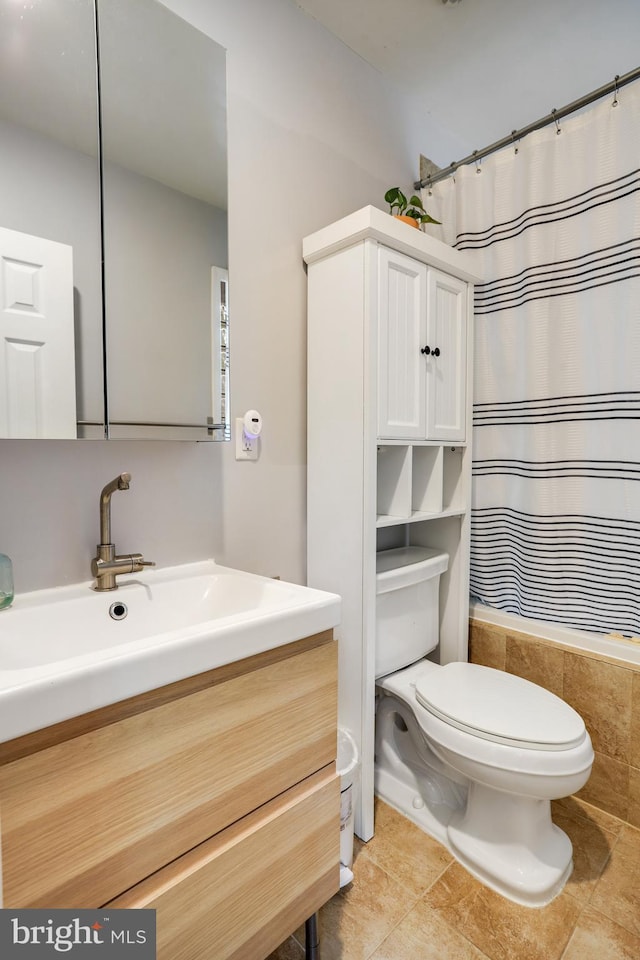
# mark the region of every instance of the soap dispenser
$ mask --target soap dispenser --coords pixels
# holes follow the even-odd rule
[[[10,558],[4,554],[0,554],[0,610],[6,609],[12,604],[14,597],[14,593],[12,564]]]

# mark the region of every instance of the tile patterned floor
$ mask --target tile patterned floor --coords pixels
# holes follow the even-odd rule
[[[447,850],[381,801],[376,801],[376,835],[367,845],[357,841],[353,883],[336,895],[320,912],[320,960],[564,960],[638,960],[640,956],[640,830],[573,797],[553,804],[553,819],[569,834],[574,847],[574,872],[561,895],[543,909],[527,909],[511,903],[480,884],[453,859]],[[269,960],[304,960],[304,927],[272,954]]]

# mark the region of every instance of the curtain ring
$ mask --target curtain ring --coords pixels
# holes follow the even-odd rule
[[[428,196],[432,196],[432,181],[431,177],[428,177],[427,185],[428,195]]]
[[[616,75],[614,79],[614,99],[612,103],[612,107],[617,107],[619,102],[618,99],[618,85],[619,75]]]
[[[516,135],[517,131],[513,130],[511,133],[512,144],[514,145],[514,154],[517,155],[518,153],[518,147],[519,139],[516,143]]]
[[[480,174],[482,172],[480,166],[480,160],[476,158],[475,162],[476,168],[476,174]],[[478,152],[476,149],[474,152],[473,150],[473,156],[476,157]]]
[[[551,112],[556,126],[556,135],[557,135],[561,134],[561,130],[558,118],[555,115],[557,112],[556,108],[553,108]]]

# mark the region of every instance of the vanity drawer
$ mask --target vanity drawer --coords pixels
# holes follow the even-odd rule
[[[103,908],[147,908],[156,909],[157,960],[201,960],[207,956],[220,960],[263,960],[339,889],[339,779],[331,765],[222,832]]]
[[[89,729],[0,766],[0,813],[5,907],[93,907],[104,903],[336,759],[337,672],[336,645],[328,632],[125,702],[118,720],[108,707],[101,727],[99,710],[86,721]],[[11,754],[11,743],[0,745],[0,760]]]

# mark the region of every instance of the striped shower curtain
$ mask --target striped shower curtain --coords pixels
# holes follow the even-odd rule
[[[640,636],[640,81],[567,120],[550,125],[477,164],[460,168],[454,176],[423,191],[425,207],[444,224],[428,232],[471,254],[484,281],[476,287],[471,574],[472,596],[509,613],[596,632]]]

